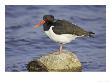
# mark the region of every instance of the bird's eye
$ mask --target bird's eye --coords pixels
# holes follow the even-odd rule
[[[48,18],[43,19],[46,21],[48,21]]]

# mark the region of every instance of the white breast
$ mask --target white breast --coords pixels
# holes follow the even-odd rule
[[[74,39],[78,37],[78,36],[70,34],[63,34],[59,35],[54,33],[52,29],[54,26],[51,26],[49,30],[47,31],[45,31],[45,32],[50,39],[56,42],[57,42],[65,44],[71,42],[72,40],[76,40]]]

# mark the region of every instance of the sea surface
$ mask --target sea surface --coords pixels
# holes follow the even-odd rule
[[[6,5],[5,8],[5,40],[6,38],[5,45],[5,70],[6,72],[10,72],[19,71],[17,72],[27,71],[26,66],[27,65],[29,61],[33,60],[33,59],[54,51],[58,50],[59,46],[58,44],[50,40],[45,34],[41,25],[41,27],[34,30],[32,29],[36,23],[37,23],[41,20],[43,16],[49,14],[54,15],[56,19],[64,19],[76,24],[81,27],[88,31],[93,31],[95,34],[94,38],[86,37],[82,38],[78,38],[70,43],[65,45],[65,49],[76,53],[78,58],[79,58],[83,66],[82,72],[105,72],[106,70],[106,6],[102,5],[64,5],[60,6],[56,5]]]

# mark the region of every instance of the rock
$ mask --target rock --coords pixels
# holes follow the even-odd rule
[[[48,71],[45,65],[42,64],[44,63],[40,63],[42,62],[35,60],[37,61],[32,60],[34,61],[29,62],[27,66],[27,70],[31,72],[32,70],[34,72],[35,71],[39,72],[44,71]]]
[[[80,62],[74,53],[64,50],[60,55],[59,52],[54,52],[45,56],[42,56],[41,58],[34,60],[30,62],[29,63],[27,66],[28,71],[44,71],[53,72],[51,71],[56,72],[54,71],[59,72],[80,72],[82,69],[81,63]]]

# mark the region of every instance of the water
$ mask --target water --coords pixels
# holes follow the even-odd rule
[[[32,27],[42,19],[43,15],[47,14],[51,14],[55,16],[56,19],[65,19],[76,24],[81,27],[89,31],[92,31],[96,33],[95,38],[80,38],[70,43],[65,45],[65,49],[69,50],[76,53],[81,62],[83,66],[83,70],[81,71],[85,72],[89,71],[90,72],[105,72],[106,70],[106,7],[102,5],[98,6],[94,5],[84,6],[75,5],[77,6],[50,6],[43,6],[41,5],[37,6],[25,5],[27,6],[19,5],[18,6],[16,5],[12,6],[6,5],[6,25],[6,46],[5,65],[6,63],[5,70],[8,71],[27,71],[26,68],[26,64],[34,58],[38,57],[47,53],[55,51],[59,48],[59,45],[50,40],[45,34],[43,30],[43,27],[39,28],[35,29],[37,30],[32,30]]]

